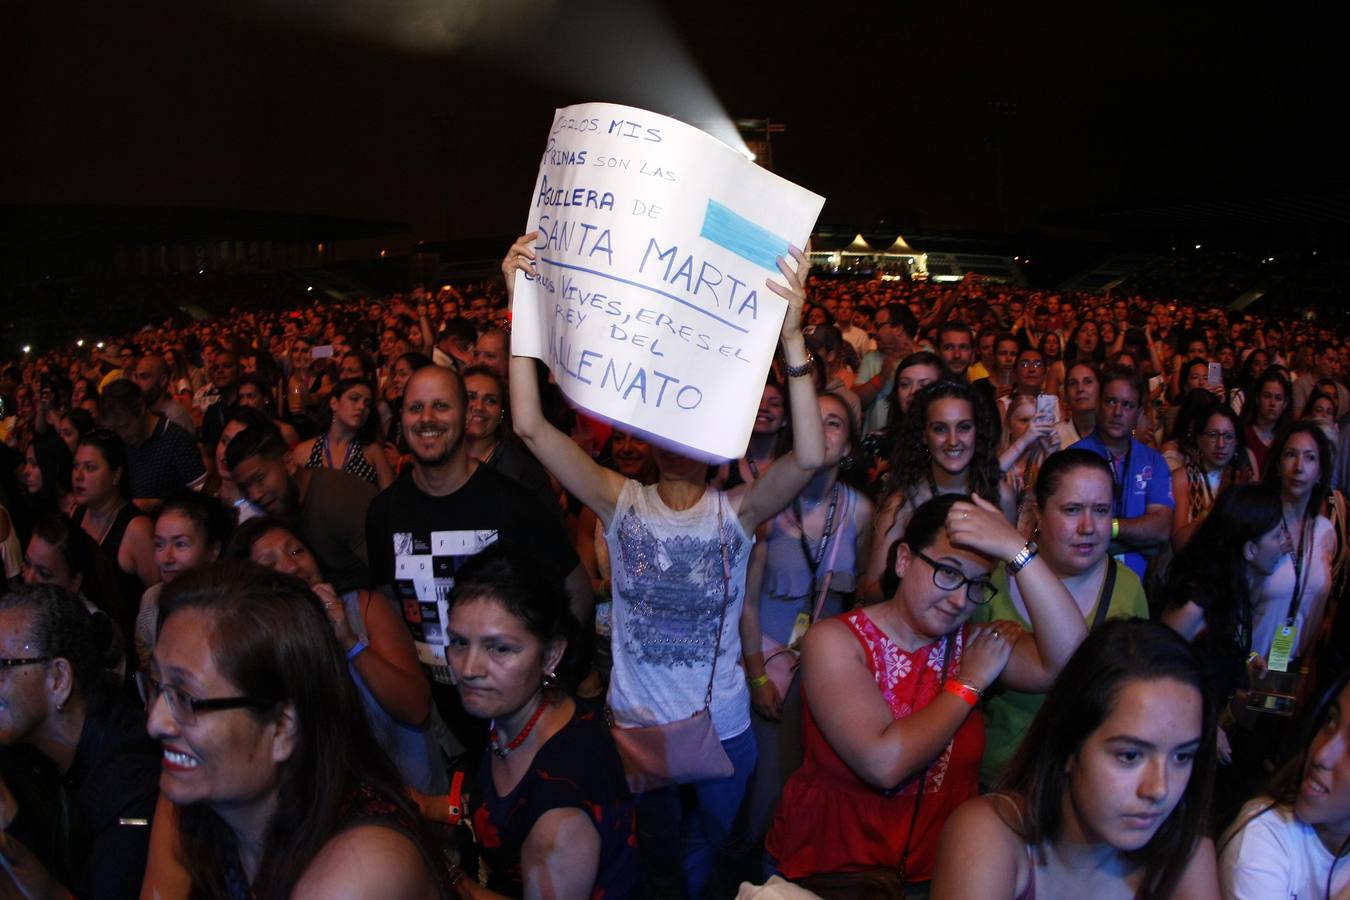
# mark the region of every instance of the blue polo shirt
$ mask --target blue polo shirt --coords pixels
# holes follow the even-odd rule
[[[1098,432],[1095,428],[1092,433],[1075,443],[1072,447],[1088,450],[1106,459],[1113,470],[1115,502],[1112,515],[1117,518],[1126,519],[1142,516],[1150,505],[1164,505],[1170,509],[1174,508],[1169,467],[1160,453],[1132,438],[1124,456],[1116,457],[1105,446]],[[1117,557],[1143,580],[1147,563],[1146,559],[1140,552],[1129,552]]]

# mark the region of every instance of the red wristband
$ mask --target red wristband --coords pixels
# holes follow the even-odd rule
[[[462,820],[464,811],[463,806],[462,787],[465,777],[463,771],[456,771],[453,777],[450,791],[447,797],[447,825],[456,826]]]
[[[954,679],[945,682],[943,689],[947,692],[961,699],[971,707],[975,707],[980,697],[980,693],[972,687]]]

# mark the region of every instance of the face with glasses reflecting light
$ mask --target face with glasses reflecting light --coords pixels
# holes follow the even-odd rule
[[[1228,417],[1221,414],[1213,414],[1206,421],[1198,436],[1197,444],[1199,448],[1201,462],[1208,472],[1228,465],[1234,457],[1237,447],[1237,431],[1235,425]]]
[[[1033,349],[1022,350],[1018,357],[1014,374],[1016,385],[1020,393],[1029,394],[1038,393],[1044,384],[1045,378],[1045,362],[1041,352]]]
[[[162,626],[147,678],[140,679],[151,701],[147,708],[149,734],[161,742],[163,749],[160,789],[175,804],[205,802],[227,819],[265,809],[279,787],[281,767],[296,749],[293,706],[254,703],[242,697],[243,692],[216,666],[211,641],[215,630],[210,612],[186,607],[171,614]]]
[[[902,579],[896,596],[907,624],[923,639],[931,641],[955,631],[969,619],[977,607],[993,598],[995,591],[988,578],[992,567],[990,560],[976,553],[952,545],[944,529],[940,529],[930,546],[920,549],[901,543],[896,555],[896,574]]]

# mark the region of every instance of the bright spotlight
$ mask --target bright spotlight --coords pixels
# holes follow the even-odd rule
[[[31,345],[23,345],[22,350],[23,353],[26,354],[30,353],[31,349]]]
[[[309,292],[313,290],[313,286],[311,285],[306,287],[306,291]]]
[[[76,343],[77,347],[83,347],[84,342],[83,339],[78,339]]]
[[[101,341],[96,344],[96,348],[99,349],[103,349],[104,347],[104,342]]]

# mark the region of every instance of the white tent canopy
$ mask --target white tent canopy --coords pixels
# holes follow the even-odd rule
[[[859,232],[850,244],[841,251],[842,253],[872,255],[876,253],[875,249],[870,246]]]

